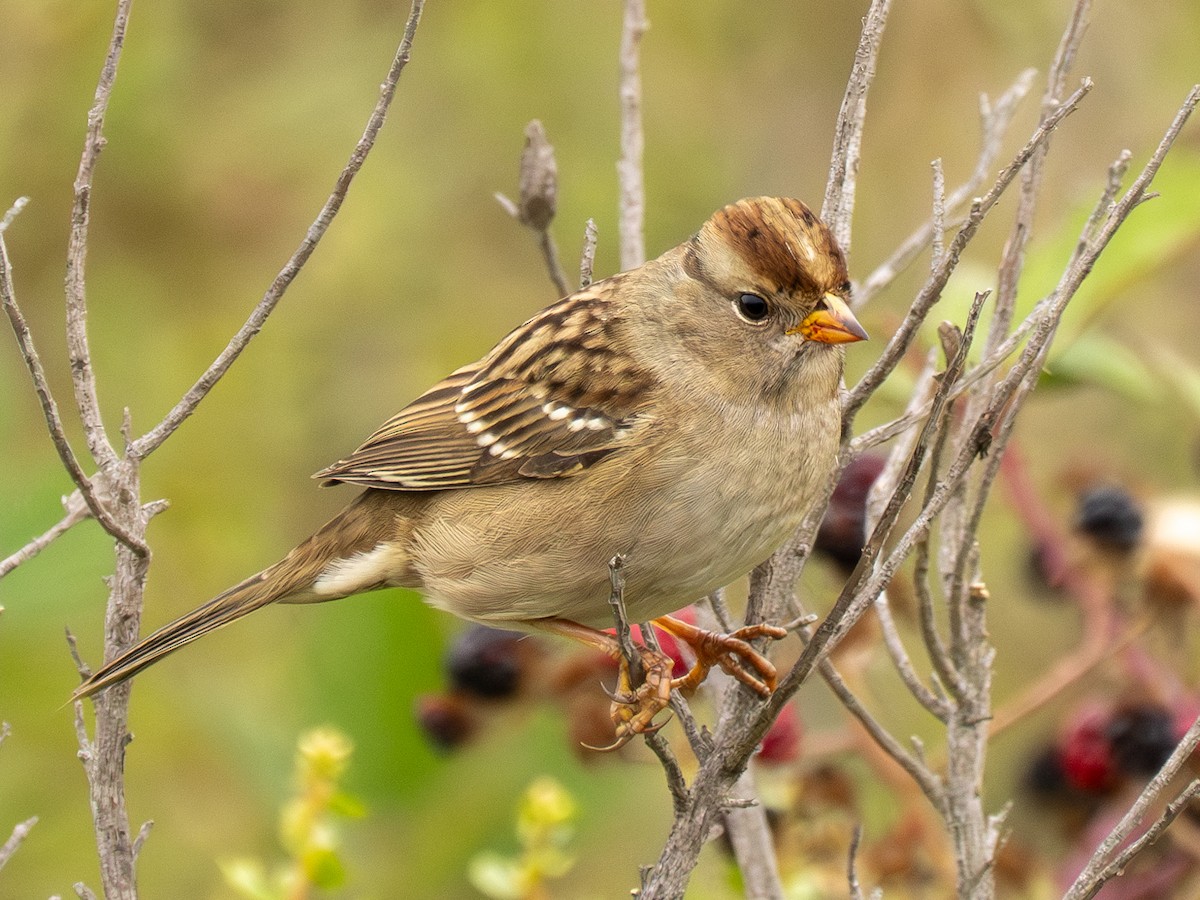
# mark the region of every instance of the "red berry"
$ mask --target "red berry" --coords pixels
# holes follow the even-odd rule
[[[1106,708],[1093,707],[1081,711],[1059,740],[1058,753],[1063,773],[1069,785],[1085,793],[1103,793],[1115,786],[1118,775],[1117,767],[1113,758],[1108,733],[1111,714]]]
[[[800,756],[803,732],[803,726],[794,705],[789,703],[782,707],[778,716],[762,740],[757,757],[759,761],[765,764],[783,764],[792,762]]]

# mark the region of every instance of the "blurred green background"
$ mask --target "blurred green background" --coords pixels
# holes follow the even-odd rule
[[[525,122],[540,117],[558,153],[561,204],[554,230],[571,273],[588,216],[599,223],[598,276],[615,269],[618,2],[431,2],[427,9],[388,124],[332,229],[259,338],[189,422],[144,467],[146,499],[169,498],[172,508],[155,521],[145,623],[156,627],[273,560],[347,501],[349,490],[320,490],[307,476],[342,455],[428,384],[470,359],[555,296],[533,242],[491,196],[514,191]],[[505,714],[479,742],[448,758],[433,754],[413,724],[414,697],[442,686],[440,651],[459,624],[405,592],[390,591],[325,606],[270,609],[177,655],[139,679],[132,704],[127,793],[133,822],[156,820],[138,869],[145,897],[230,897],[214,861],[239,854],[277,859],[276,814],[289,789],[296,734],[321,722],[339,726],[358,746],[347,782],[370,814],[347,828],[348,897],[471,896],[466,861],[482,848],[510,848],[513,808],[524,785],[543,772],[562,780],[580,803],[579,864],[556,888],[562,896],[612,896],[634,886],[637,866],[655,860],[670,818],[661,772],[651,758],[580,766],[552,710]],[[331,4],[183,0],[135,5],[96,180],[88,274],[93,352],[108,428],[115,437],[126,406],[138,433],[152,426],[223,347],[302,236],[361,131],[408,14],[405,4],[360,0]],[[798,1],[652,3],[643,52],[648,252],[653,255],[685,239],[715,208],[742,195],[789,193],[820,207],[833,126],[866,3]],[[66,896],[77,879],[99,887],[85,788],[66,699],[77,679],[61,635],[70,626],[86,659],[97,664],[111,545],[89,521],[0,583],[0,715],[13,729],[0,751],[0,836],[32,814],[41,821],[0,876],[0,897]],[[851,261],[862,277],[927,215],[931,159],[940,156],[954,185],[975,162],[978,93],[997,95],[1028,65],[1045,71],[1069,8],[1067,2],[897,2],[870,101]],[[60,297],[73,177],[113,8],[90,0],[0,0],[0,208],[27,194],[32,202],[7,233],[18,292],[62,406],[70,406]],[[1129,146],[1139,167],[1199,73],[1200,6],[1188,0],[1099,5],[1075,73],[1094,77],[1096,89],[1056,137],[1035,240],[1051,264],[1062,261],[1118,150]],[[1165,384],[1133,371],[1138,392],[1091,385],[1045,393],[1029,411],[1020,434],[1051,503],[1069,506],[1055,478],[1075,456],[1167,491],[1195,484],[1196,414]],[[1136,213],[1131,226],[1159,230],[1148,248],[1128,234],[1113,245],[1113,278],[1087,324],[1140,353],[1162,342],[1196,365],[1200,129],[1193,123],[1163,174],[1174,193]],[[69,483],[51,447],[14,341],[0,338],[0,556],[57,521]],[[1005,644],[1032,624],[1071,643],[1074,613],[1030,602],[1022,581],[1018,529],[999,502],[986,532],[1002,690],[1055,657],[1056,645]],[[961,294],[989,285],[1012,199],[979,238]],[[880,339],[901,317],[920,271],[877,300],[863,320]],[[1008,796],[1021,739],[1007,737],[994,753],[996,803]],[[716,898],[729,893],[719,858],[709,854],[691,895]],[[1023,142],[1035,121],[1039,80],[1006,144],[1006,154]],[[836,720],[823,688],[813,684],[801,694],[814,721]],[[824,607],[837,584],[827,571],[806,576],[813,606]],[[852,375],[883,346],[880,340],[850,349]],[[863,427],[894,412],[884,397],[863,419]]]

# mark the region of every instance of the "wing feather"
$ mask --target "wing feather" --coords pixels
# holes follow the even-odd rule
[[[625,350],[625,327],[607,297],[619,275],[550,306],[510,334],[482,360],[455,371],[387,421],[352,454],[315,475],[328,483],[345,482],[390,490],[433,490],[575,475],[614,452],[638,442],[654,420],[649,407],[655,381]]]

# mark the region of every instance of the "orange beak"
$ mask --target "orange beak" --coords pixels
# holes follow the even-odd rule
[[[832,344],[848,343],[868,339],[868,335],[859,323],[844,300],[831,293],[826,293],[814,311],[810,314],[797,326],[786,333],[791,334],[799,334],[808,340]]]

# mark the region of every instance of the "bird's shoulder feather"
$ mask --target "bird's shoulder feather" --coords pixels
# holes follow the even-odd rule
[[[328,483],[345,482],[391,490],[436,490],[576,475],[607,456],[639,442],[653,420],[649,413],[656,381],[628,351],[628,323],[610,297],[615,285],[611,278],[560,300],[513,331],[480,361],[462,367],[424,393],[378,429],[355,452],[315,475]]]

